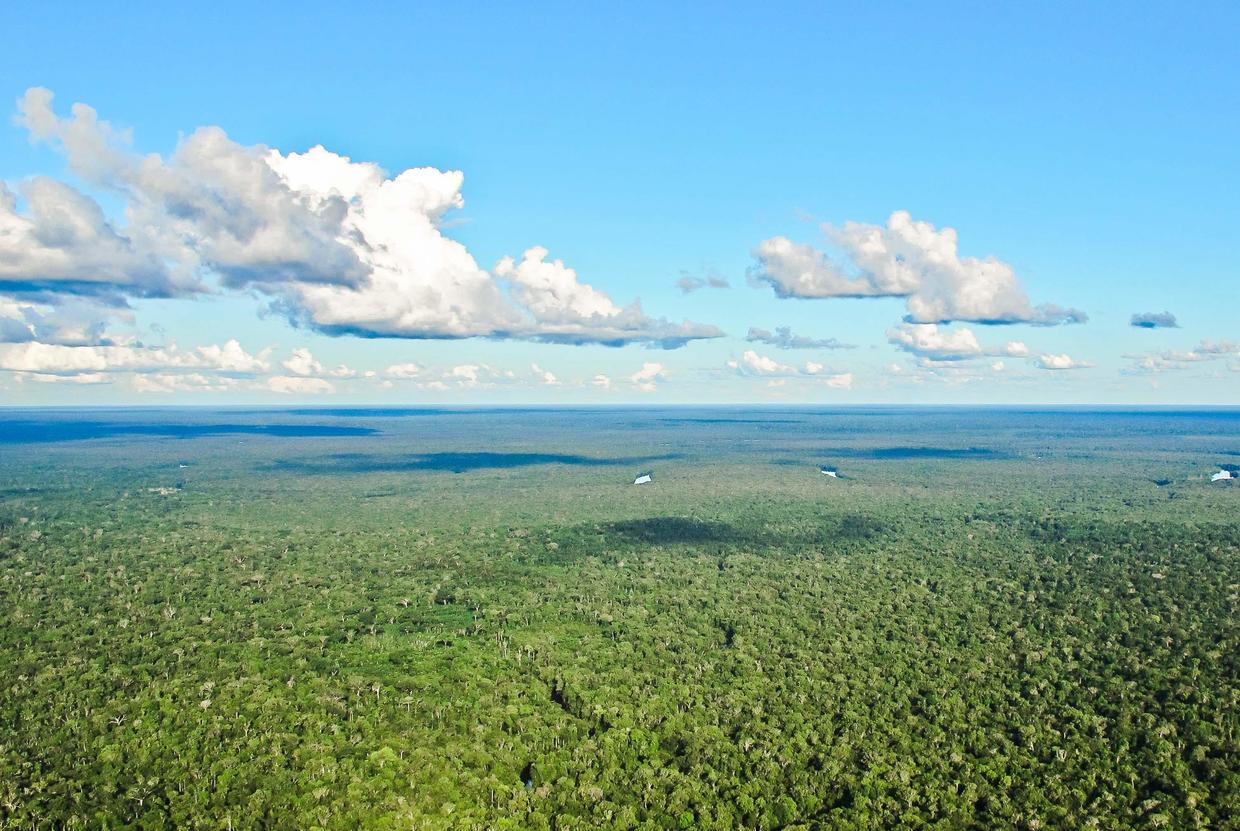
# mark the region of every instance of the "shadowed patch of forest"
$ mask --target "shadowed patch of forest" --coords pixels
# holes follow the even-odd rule
[[[330,416],[345,418],[400,418],[418,416],[505,416],[554,412],[558,416],[593,413],[590,409],[565,407],[561,408],[535,407],[522,408],[514,407],[359,407],[307,407],[278,410],[282,413],[309,417]],[[263,410],[247,411],[258,416],[270,412]]]
[[[324,424],[152,423],[138,423],[119,421],[6,421],[0,422],[0,443],[49,443],[136,436],[190,439],[234,434],[267,436],[283,438],[323,437],[333,438],[375,435],[378,431],[372,427]]]
[[[674,545],[701,543],[720,543],[732,546],[767,546],[785,543],[807,544],[818,543],[839,543],[872,538],[884,530],[882,522],[860,514],[841,517],[825,517],[793,529],[781,528],[777,531],[766,525],[751,521],[745,525],[675,516],[645,518],[611,523],[600,529],[605,536],[631,544]]]
[[[1012,458],[1008,452],[981,447],[954,448],[950,447],[932,447],[896,446],[891,447],[857,448],[829,448],[812,451],[817,455],[829,457],[894,461],[928,459],[961,460],[995,460]]]
[[[283,459],[275,461],[268,469],[308,475],[344,474],[414,471],[441,471],[460,473],[478,470],[500,470],[545,465],[562,465],[596,467],[634,466],[677,458],[675,454],[648,456],[606,458],[571,454],[514,452],[443,452],[411,455],[403,458],[384,455],[337,454],[320,461],[310,461]]]
[[[715,522],[682,517],[653,517],[607,524],[602,531],[607,536],[630,544],[643,543],[660,545],[711,542],[744,543],[751,536],[742,532],[738,526],[720,522]]]
[[[803,424],[804,421],[796,419],[781,419],[777,418],[767,419],[721,418],[693,417],[685,417],[681,418],[665,418],[660,420],[664,423],[699,425],[703,424],[710,425],[728,425],[732,424],[747,425]]]

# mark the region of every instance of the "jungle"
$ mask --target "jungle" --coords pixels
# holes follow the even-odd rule
[[[1240,465],[1240,411],[905,408],[155,409],[0,410],[0,829],[761,829],[1240,828],[1240,486],[1210,475]]]

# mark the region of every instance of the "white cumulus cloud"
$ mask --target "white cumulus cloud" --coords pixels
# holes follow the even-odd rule
[[[548,386],[559,386],[561,383],[557,376],[553,373],[540,367],[537,363],[531,364],[531,371],[537,383]]]
[[[1092,364],[1076,359],[1067,354],[1043,354],[1038,356],[1035,363],[1039,368],[1047,370],[1071,370],[1087,368],[1093,365]]]
[[[55,305],[6,298],[0,294],[0,343],[15,343],[35,341],[63,345],[117,345],[133,339],[106,331],[107,318],[119,317],[127,319],[131,316],[126,311],[101,306],[93,299],[65,299]]]
[[[473,388],[487,388],[502,384],[513,382],[516,378],[516,374],[510,370],[505,370],[486,364],[464,364],[452,367],[442,374],[440,383],[448,387]]]
[[[109,384],[114,382],[114,376],[103,373],[84,373],[67,375],[57,374],[18,372],[14,375],[19,382],[32,381],[43,383],[64,383],[86,385]]]
[[[667,375],[666,368],[663,364],[655,362],[645,362],[640,369],[629,376],[628,381],[638,390],[644,392],[653,392],[657,390],[658,384],[666,379]]]
[[[843,373],[830,376],[823,379],[823,383],[827,386],[834,389],[852,389],[854,384],[854,375],[851,373]]]
[[[797,373],[796,367],[783,364],[767,356],[763,356],[752,350],[746,350],[739,360],[728,361],[728,367],[743,375],[773,376],[784,375],[793,375]]]
[[[226,376],[197,373],[176,374],[166,373],[133,375],[132,384],[135,391],[143,393],[202,392],[221,392],[236,389],[241,383],[238,379]]]
[[[313,354],[307,347],[299,347],[294,349],[291,357],[285,360],[281,364],[285,370],[295,375],[306,377],[329,377],[343,379],[356,377],[358,372],[346,365],[342,364],[333,369],[327,369]]]
[[[414,362],[405,362],[407,363],[394,364],[387,367],[383,372],[386,377],[394,379],[406,380],[419,378],[427,371],[427,367]]]
[[[1031,350],[1024,342],[1010,341],[999,347],[986,347],[981,344],[972,330],[964,327],[944,327],[937,324],[905,323],[887,330],[888,342],[902,350],[914,355],[923,361],[932,362],[965,361],[985,356],[1000,357],[1027,358],[1031,357]]]
[[[125,346],[73,346],[35,342],[15,344],[0,344],[0,370],[66,375],[102,372],[187,371],[211,371],[222,374],[251,375],[265,371],[268,366],[266,358],[247,353],[235,339],[221,345],[200,346],[190,350],[181,350],[175,345],[163,347]]]
[[[908,211],[895,211],[884,226],[854,222],[845,223],[842,227],[824,225],[822,230],[843,255],[842,263],[809,245],[795,243],[782,236],[762,241],[753,252],[757,262],[749,274],[754,281],[770,285],[779,297],[816,298],[851,297],[904,297],[910,323],[939,323],[957,321],[984,323],[1028,323],[1046,325],[1086,321],[1082,312],[1049,304],[1033,306],[1011,266],[995,257],[960,257],[956,231],[913,220]]]
[[[334,392],[334,386],[324,379],[299,376],[272,376],[266,380],[266,385],[269,390],[283,394],[321,394]]]
[[[852,373],[833,373],[823,364],[812,361],[807,361],[799,367],[782,363],[768,356],[763,356],[753,350],[746,350],[739,359],[727,361],[727,367],[743,377],[764,377],[770,379],[785,379],[795,377],[813,378],[829,386],[837,388],[851,388],[853,381]]]
[[[288,371],[295,375],[304,376],[315,376],[323,374],[325,368],[313,355],[309,348],[299,347],[294,349],[291,357],[282,362],[282,366]]]
[[[0,290],[35,299],[46,299],[59,292],[97,297],[115,305],[125,296],[171,297],[201,287],[195,277],[177,273],[160,258],[157,248],[137,230],[119,231],[107,220],[99,204],[69,186],[45,177],[34,177],[19,187],[26,211],[18,212],[17,194],[0,181]]]
[[[936,324],[916,324],[906,323],[888,330],[887,335],[889,342],[901,349],[923,358],[940,361],[962,360],[978,357],[984,354],[981,346],[973,332],[966,328],[947,330]]]
[[[678,324],[645,316],[639,300],[621,309],[608,295],[580,281],[575,271],[558,259],[547,261],[548,250],[539,246],[526,250],[518,263],[508,256],[500,260],[495,269],[496,276],[510,282],[514,299],[534,317],[534,330],[528,334],[535,339],[547,342],[574,343],[596,342],[617,346],[636,341],[675,349],[693,339],[719,337],[722,333],[717,328],[684,321]]]

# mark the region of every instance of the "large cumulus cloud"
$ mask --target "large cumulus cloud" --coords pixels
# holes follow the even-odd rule
[[[138,229],[118,230],[109,222],[98,203],[65,184],[46,177],[35,177],[21,184],[16,192],[0,181],[0,291],[34,300],[46,300],[55,295],[97,296],[115,304],[126,296],[172,296],[199,288],[195,277],[174,272]],[[24,212],[18,208],[19,195],[25,204]]]
[[[414,167],[391,177],[375,163],[356,162],[317,146],[302,154],[238,144],[217,127],[202,127],[184,138],[169,157],[133,153],[128,135],[99,119],[92,108],[77,103],[63,119],[53,110],[51,92],[35,87],[20,100],[18,120],[34,139],[58,147],[79,179],[121,198],[124,223],[110,220],[95,199],[65,184],[41,177],[0,191],[0,292],[55,302],[61,297],[91,295],[116,305],[139,296],[187,296],[205,291],[246,289],[258,292],[293,323],[329,334],[403,338],[504,337],[570,343],[645,344],[667,348],[722,334],[717,328],[688,322],[673,323],[646,315],[637,301],[621,307],[542,248],[532,247],[517,261],[505,258],[493,274],[479,266],[468,249],[442,232],[445,213],[463,207],[461,172]]]
[[[788,298],[893,297],[905,299],[909,323],[939,323],[962,321],[986,324],[1025,323],[1040,325],[1085,322],[1085,313],[1051,304],[1033,305],[1011,266],[998,259],[959,256],[956,230],[914,220],[907,211],[895,211],[884,226],[850,221],[842,226],[823,225],[823,231],[843,256],[839,260],[810,245],[796,243],[782,236],[762,241],[754,251],[756,262],[750,273],[752,280],[770,285],[778,296]]]

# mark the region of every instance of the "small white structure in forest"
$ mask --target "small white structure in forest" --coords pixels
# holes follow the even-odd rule
[[[1224,468],[1219,470],[1218,472],[1212,475],[1211,480],[1213,482],[1235,479],[1233,472],[1229,469]]]
[[[635,485],[639,485],[649,483],[653,481],[653,477],[651,473],[643,473],[636,477],[633,483]]]
[[[832,467],[823,466],[820,470],[822,474],[834,478],[838,478],[839,474],[836,468]]]

